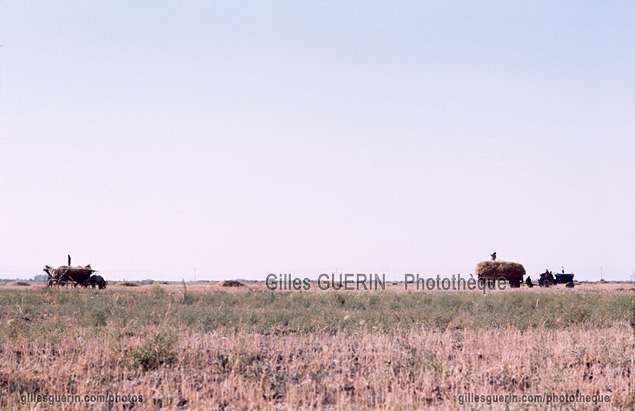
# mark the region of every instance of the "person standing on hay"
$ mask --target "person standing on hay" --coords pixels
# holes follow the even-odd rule
[[[492,261],[496,261],[497,253],[495,252],[491,254]]]

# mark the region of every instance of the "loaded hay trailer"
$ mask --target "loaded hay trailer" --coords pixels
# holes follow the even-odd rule
[[[61,266],[57,268],[53,268],[47,265],[43,269],[48,275],[47,287],[57,286],[61,286],[70,284],[79,285],[85,285],[86,281],[89,281],[91,276],[97,270],[93,270],[90,265],[83,267]]]
[[[526,272],[523,266],[518,263],[503,261],[482,261],[476,265],[475,273],[478,277],[480,281],[493,282],[501,279],[506,280],[509,282],[511,288],[519,288],[523,280],[523,278]]]

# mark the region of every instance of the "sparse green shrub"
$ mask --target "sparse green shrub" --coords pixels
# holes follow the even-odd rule
[[[218,352],[217,355],[216,361],[216,365],[219,371],[219,372],[223,373],[227,371],[229,362],[229,357],[225,354],[221,352]]]
[[[166,297],[167,293],[163,287],[162,288],[159,284],[155,284],[150,287],[149,293],[151,298],[156,299],[162,300]]]
[[[172,349],[175,343],[174,339],[159,332],[147,338],[142,345],[131,350],[130,355],[133,368],[140,368],[145,371],[155,369],[164,364],[169,364],[175,361],[177,357],[176,352]]]
[[[101,309],[92,309],[86,313],[85,320],[85,324],[89,326],[98,327],[106,326],[109,315],[105,310]]]

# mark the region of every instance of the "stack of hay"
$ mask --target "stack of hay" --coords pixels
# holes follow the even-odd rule
[[[56,270],[46,264],[44,271],[48,273],[49,279],[73,281],[81,284],[88,279],[96,271],[92,269],[90,264],[84,267],[80,266],[74,267],[65,265],[59,266]]]
[[[116,284],[119,286],[131,287],[135,287],[141,285],[135,282],[125,281],[123,281]]]
[[[498,279],[505,279],[509,281],[523,281],[523,276],[527,273],[521,264],[512,262],[502,261],[483,261],[478,263],[475,270],[475,274],[481,279],[495,280]]]
[[[245,285],[236,280],[224,280],[226,281],[222,281],[220,285],[224,287],[240,287]]]
[[[30,286],[30,283],[22,281],[16,281],[8,284],[8,285],[13,286]]]

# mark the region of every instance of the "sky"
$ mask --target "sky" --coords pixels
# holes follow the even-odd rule
[[[579,280],[629,280],[635,272],[635,24],[635,2],[551,1],[512,2],[496,1],[307,2],[285,1],[0,1],[0,278],[33,277],[46,265],[62,265],[70,253],[74,264],[90,264],[107,279],[217,280],[235,278],[262,280],[270,273],[316,278],[320,273],[381,273],[396,280],[411,272],[425,277],[473,274],[476,264],[496,251],[501,260],[520,262],[533,278],[546,269],[574,272]]]

